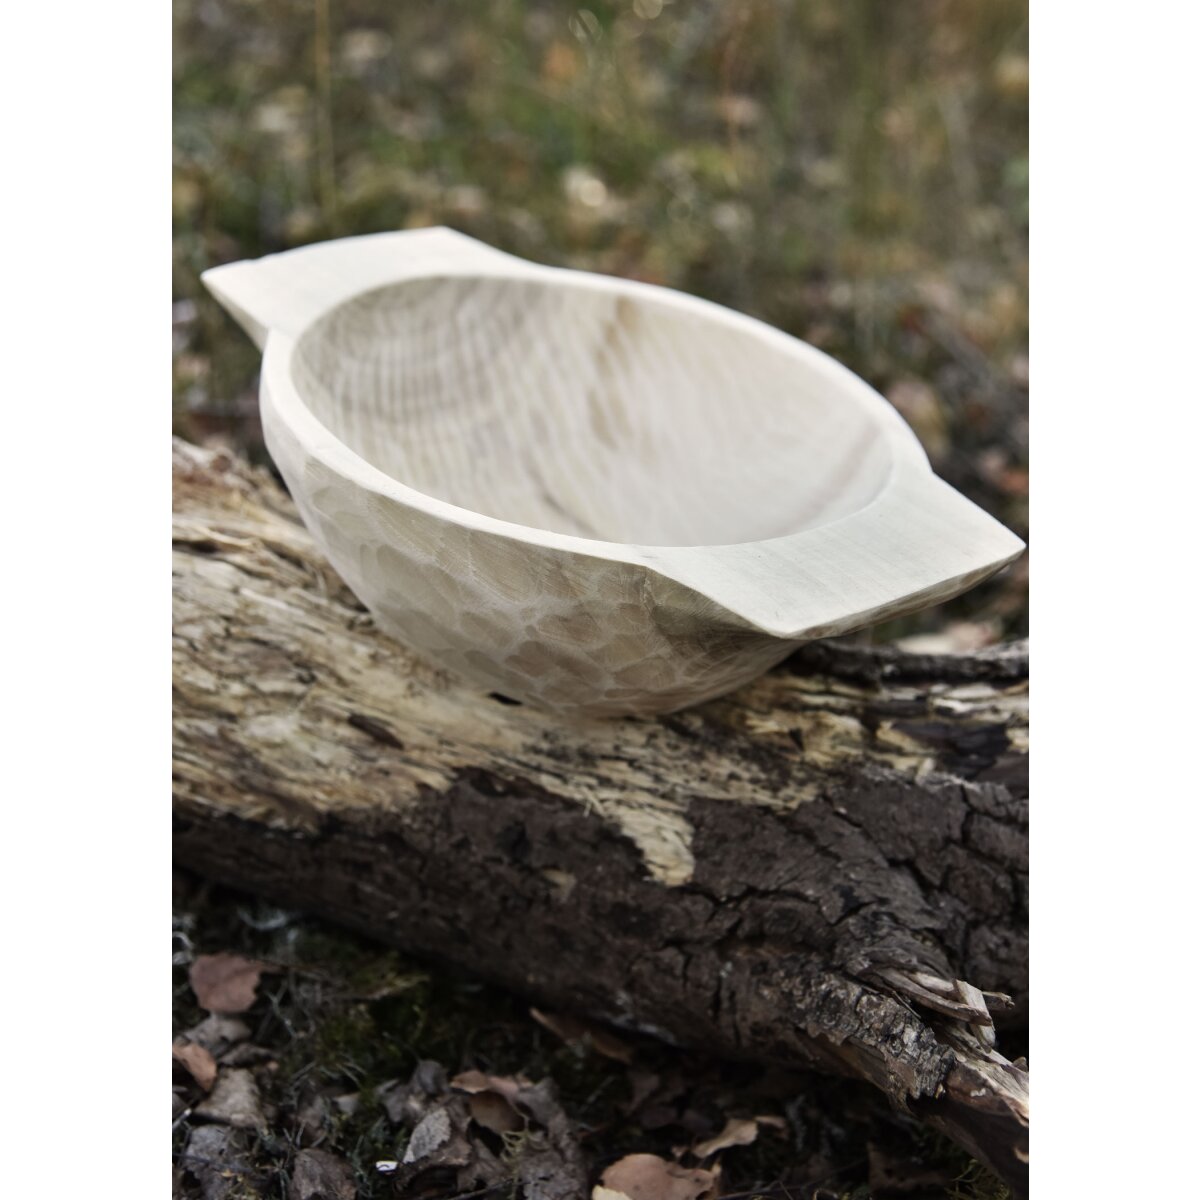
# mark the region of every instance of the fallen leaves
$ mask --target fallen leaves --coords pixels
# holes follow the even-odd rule
[[[185,1040],[199,1044],[209,1051],[218,1060],[230,1047],[249,1038],[251,1034],[249,1026],[235,1017],[223,1016],[219,1014],[211,1014],[180,1037]]]
[[[352,1170],[347,1162],[328,1152],[320,1149],[303,1149],[297,1154],[289,1183],[288,1200],[355,1200],[356,1192]]]
[[[505,1145],[514,1149],[515,1173],[529,1200],[569,1200],[584,1193],[586,1186],[586,1173],[575,1130],[562,1108],[552,1081],[546,1080],[535,1083],[523,1078],[491,1075],[468,1070],[451,1080],[451,1088],[467,1094],[472,1119],[483,1128],[514,1139]]]
[[[627,1065],[632,1063],[634,1055],[633,1047],[610,1030],[594,1022],[590,1022],[571,1015],[548,1013],[532,1007],[530,1013],[534,1020],[569,1044],[591,1049],[602,1056]]]
[[[257,1085],[252,1072],[247,1069],[231,1068],[220,1071],[211,1094],[194,1108],[195,1115],[216,1123],[229,1125],[236,1128],[251,1129],[264,1127],[265,1121]]]
[[[705,1159],[722,1150],[738,1146],[750,1145],[756,1141],[760,1127],[765,1126],[785,1133],[788,1124],[783,1118],[772,1115],[750,1118],[729,1118],[724,1127],[718,1134],[695,1145],[691,1152],[698,1158]]]
[[[176,1074],[174,1106],[176,1115],[191,1110],[192,1102],[197,1100],[196,1087],[204,1093],[212,1093],[219,1076],[220,1064],[229,1064],[250,1034],[250,1028],[237,1018],[217,1015],[211,1015],[196,1026],[178,1036],[172,1044],[172,1060],[180,1069]]]
[[[477,1070],[464,1071],[450,1081],[437,1063],[421,1063],[407,1084],[390,1084],[379,1092],[387,1113],[400,1124],[412,1126],[402,1161],[379,1168],[394,1178],[401,1193],[447,1175],[459,1189],[507,1184],[524,1200],[574,1200],[586,1194],[586,1172],[574,1128],[559,1104],[553,1085],[548,1079],[537,1083],[518,1077],[490,1075]]]
[[[178,1088],[176,1092],[177,1111],[182,1108],[201,1120],[236,1129],[263,1129],[267,1123],[254,1074],[247,1065],[271,1058],[268,1050],[246,1043],[251,1031],[246,1024],[230,1014],[251,1007],[264,965],[229,953],[197,957],[188,976],[199,1003],[210,1011],[208,1018],[175,1040],[171,1055],[207,1096],[187,1110]]]
[[[348,1200],[355,1195],[355,1173],[376,1164],[382,1193],[413,1200],[491,1192],[516,1200],[714,1200],[722,1192],[827,1174],[837,1166],[838,1146],[801,1129],[804,1119],[787,1108],[795,1081],[668,1054],[649,1040],[566,1014],[536,1010],[522,1024],[530,1048],[521,1060],[506,1054],[513,1030],[505,1028],[500,1053],[486,1039],[476,1051],[481,1069],[449,1071],[432,1059],[420,1061],[410,1075],[372,1087],[370,1074],[308,1072],[296,1080],[285,1054],[314,1011],[294,1007],[327,986],[326,975],[299,965],[275,1002],[290,1024],[280,1025],[262,1000],[264,974],[288,956],[258,940],[194,959],[190,980],[196,996],[208,1009],[202,1020],[178,1034],[173,1045],[175,1121],[181,1200],[227,1200],[260,1195],[266,1179],[277,1180],[271,1193],[292,1200]],[[336,994],[327,1011],[366,1013],[373,1004],[390,1019],[400,989],[378,984],[379,975],[357,978]],[[801,1164],[772,1169],[784,1142],[761,1152],[748,1148],[792,1127],[808,1146]],[[561,1068],[570,1099],[566,1110],[552,1082],[539,1076],[548,1061]],[[489,1069],[492,1063],[539,1063],[539,1074]],[[355,1053],[358,1062],[387,1063],[374,1042]],[[876,1152],[875,1175],[883,1179],[887,1166]],[[220,1010],[234,1005],[253,1017]],[[401,975],[389,966],[386,982]],[[376,1020],[372,1037],[384,1033]],[[343,1120],[358,1111],[360,1122]]]
[[[758,1137],[758,1122],[753,1119],[731,1118],[717,1135],[701,1142],[693,1147],[693,1152],[698,1158],[703,1159],[727,1148],[752,1144]]]
[[[210,1092],[216,1080],[218,1070],[216,1060],[208,1049],[198,1043],[180,1039],[173,1044],[172,1053],[174,1060],[184,1067],[199,1086],[206,1092]]]
[[[258,984],[267,965],[235,954],[220,953],[196,957],[189,971],[189,981],[200,1006],[211,1013],[224,1014],[235,1014],[247,1011],[255,1002]]]
[[[374,1098],[393,1125],[408,1130],[401,1151],[385,1144],[377,1148],[380,1175],[388,1175],[398,1195],[412,1197],[501,1188],[520,1200],[575,1200],[588,1195],[589,1172],[579,1138],[589,1123],[567,1117],[551,1081],[470,1069],[451,1077],[439,1063],[426,1059],[406,1081],[394,1080],[374,1089]],[[233,1200],[246,1176],[249,1134],[267,1132],[277,1110],[264,1100],[276,1052],[251,1041],[251,1026],[237,1015],[253,1008],[267,963],[232,952],[197,956],[188,980],[207,1017],[174,1039],[175,1117],[192,1122],[178,1167],[207,1200]],[[604,1026],[577,1017],[533,1009],[532,1019],[578,1052],[622,1064],[631,1095],[617,1110],[656,1135],[658,1153],[634,1153],[611,1164],[590,1194],[594,1200],[709,1200],[716,1196],[722,1169],[716,1155],[754,1142],[764,1125],[786,1124],[778,1117],[722,1117],[721,1106],[701,1101],[680,1071],[651,1071],[635,1066],[634,1046]],[[353,1200],[356,1194],[353,1171],[329,1140],[338,1113],[350,1113],[360,1105],[360,1094],[323,1086],[290,1103],[295,1129],[294,1154],[285,1171],[288,1200]]]
[[[501,1136],[520,1131],[523,1127],[524,1123],[520,1115],[508,1100],[495,1092],[486,1091],[468,1096],[468,1104],[473,1121]]]
[[[688,1167],[652,1154],[630,1154],[608,1167],[602,1175],[600,1185],[593,1189],[592,1200],[705,1200],[716,1195],[721,1170],[719,1163],[709,1168]],[[723,1150],[752,1144],[757,1138],[761,1126],[786,1130],[787,1123],[777,1115],[749,1118],[729,1118],[719,1133],[694,1145],[691,1152],[698,1160],[707,1159]]]
[[[407,1082],[394,1080],[380,1086],[377,1090],[377,1096],[383,1105],[389,1119],[395,1125],[414,1126],[425,1114],[436,1099],[449,1090],[446,1073],[439,1063],[429,1060],[422,1060],[417,1066]]]
[[[631,1154],[610,1165],[602,1174],[601,1185],[593,1190],[592,1200],[707,1200],[715,1194],[720,1171],[685,1167],[652,1154]]]
[[[233,1129],[216,1125],[200,1125],[190,1131],[186,1146],[178,1162],[178,1183],[189,1178],[198,1186],[202,1200],[232,1200],[236,1196],[245,1194],[241,1187],[242,1178],[248,1171],[245,1135]]]

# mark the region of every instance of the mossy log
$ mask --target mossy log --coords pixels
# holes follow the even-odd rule
[[[176,443],[174,468],[175,846],[178,860],[212,878],[339,921],[423,957],[455,963],[545,1003],[725,1054],[837,1071],[871,1081],[894,1102],[944,1131],[1024,1193],[1028,1156],[1027,1072],[996,1049],[996,1026],[1023,1021],[1026,1002],[1027,653],[1017,644],[969,655],[925,656],[860,645],[816,642],[740,693],[667,718],[572,722],[483,693],[426,665],[381,633],[315,549],[285,493],[270,476],[227,453]]]

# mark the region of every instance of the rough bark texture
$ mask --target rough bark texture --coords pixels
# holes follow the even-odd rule
[[[733,1055],[815,1066],[864,1078],[984,1159],[1023,1193],[1027,1159],[1027,1073],[994,1050],[994,1022],[1023,1019],[1026,1001],[1027,659],[1022,645],[966,656],[931,657],[834,643],[814,644],[742,692],[670,718],[572,723],[480,693],[420,662],[381,634],[315,550],[282,489],[230,455],[175,445],[175,842],[178,859],[212,877],[321,914],[425,956],[455,962],[544,1002]]]

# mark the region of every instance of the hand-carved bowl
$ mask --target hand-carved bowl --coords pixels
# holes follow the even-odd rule
[[[1022,541],[934,476],[915,437],[892,407],[863,381],[819,351],[755,320],[663,287],[527,263],[444,228],[338,240],[208,271],[204,282],[264,349],[261,402],[265,440],[313,537],[383,628],[430,659],[507,697],[582,714],[650,714],[695,704],[749,681],[807,640],[847,631],[955,596],[1019,555]]]

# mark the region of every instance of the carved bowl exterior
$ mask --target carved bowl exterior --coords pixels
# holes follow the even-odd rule
[[[438,228],[341,240],[206,272],[205,282],[264,348],[260,406],[267,445],[314,539],[383,629],[433,661],[503,696],[582,716],[644,715],[675,710],[715,697],[753,679],[806,641],[856,628],[957,595],[1020,554],[1022,542],[934,476],[918,442],[893,408],[864,382],[814,348],[739,314],[664,288],[528,263]]]

